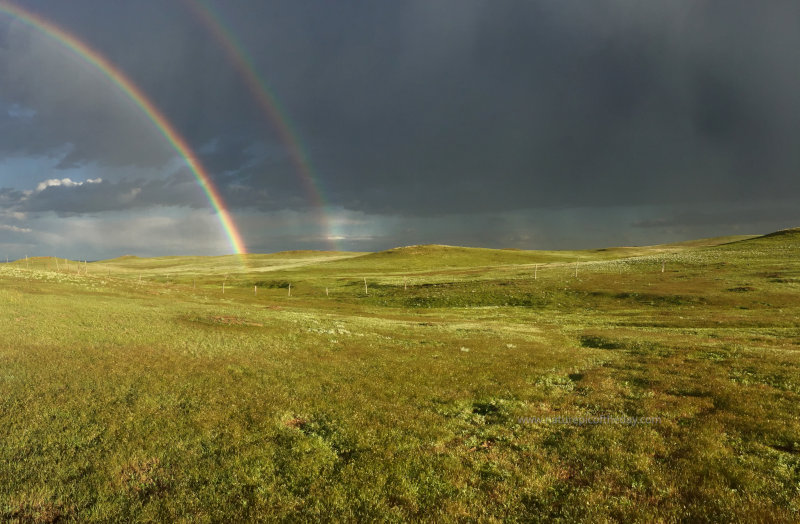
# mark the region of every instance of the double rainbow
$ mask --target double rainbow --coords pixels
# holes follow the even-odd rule
[[[175,150],[185,161],[206,195],[210,203],[215,210],[233,251],[237,254],[247,254],[244,241],[224,203],[222,197],[203,166],[194,154],[186,141],[175,128],[147,97],[124,73],[101,54],[73,35],[36,14],[21,8],[4,0],[0,0],[0,13],[8,14],[53,39],[96,68],[113,83],[119,87],[146,115]]]
[[[208,30],[216,41],[221,45],[232,64],[238,72],[266,117],[274,126],[291,159],[297,173],[305,189],[319,224],[323,229],[330,248],[334,250],[338,249],[336,241],[338,237],[334,234],[328,217],[325,212],[326,206],[321,184],[316,176],[310,156],[303,146],[298,134],[267,83],[259,74],[245,47],[228,27],[219,11],[207,0],[183,0],[186,6]]]

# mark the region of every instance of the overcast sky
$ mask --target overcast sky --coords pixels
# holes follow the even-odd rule
[[[538,249],[639,245],[741,233],[763,233],[800,224],[800,5],[797,1],[467,0],[350,1],[346,0],[222,0],[210,5],[253,60],[254,69],[268,84],[307,158],[324,211],[303,179],[278,124],[265,113],[233,60],[197,14],[195,0],[19,1],[15,3],[77,36],[127,74],[185,138],[218,187],[251,252],[271,252],[289,249],[376,250],[423,243]],[[121,255],[216,254],[232,250],[210,205],[188,168],[152,123],[121,90],[80,57],[41,32],[0,11],[0,256],[49,255],[96,259]]]

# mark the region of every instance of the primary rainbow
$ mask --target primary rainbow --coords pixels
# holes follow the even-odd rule
[[[266,81],[260,77],[246,49],[223,21],[222,17],[207,0],[185,0],[184,2],[208,29],[216,40],[223,48],[233,64],[239,72],[256,101],[278,132],[281,141],[287,150],[315,211],[317,220],[326,235],[325,239],[333,250],[339,249],[336,242],[339,237],[333,232],[329,219],[325,212],[326,206],[321,185],[314,175],[314,169],[310,157],[302,146],[298,135]]]
[[[225,206],[222,198],[205,169],[193,153],[186,141],[140,89],[120,70],[99,53],[73,35],[36,14],[23,9],[4,0],[0,0],[0,13],[5,13],[44,33],[69,49],[95,67],[113,83],[119,87],[147,116],[175,150],[185,161],[199,183],[216,213],[233,249],[236,254],[247,254],[246,248],[240,233]]]

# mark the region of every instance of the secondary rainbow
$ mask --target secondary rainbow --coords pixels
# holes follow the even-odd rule
[[[222,198],[205,169],[193,153],[187,142],[147,97],[125,74],[102,55],[73,35],[38,15],[6,1],[0,0],[0,13],[5,13],[21,21],[57,41],[96,68],[114,84],[118,86],[147,116],[175,150],[185,161],[197,180],[217,214],[233,251],[237,254],[247,254],[246,246],[230,214],[225,206]]]
[[[310,157],[303,147],[298,134],[267,83],[258,73],[245,47],[223,21],[222,17],[209,2],[202,0],[183,0],[188,7],[206,27],[224,50],[232,63],[239,72],[251,93],[262,110],[278,132],[281,141],[286,148],[302,183],[305,188],[315,212],[317,221],[325,232],[325,239],[333,250],[339,249],[335,241],[339,238],[333,231],[325,211],[326,205],[320,183],[314,175],[314,169]]]

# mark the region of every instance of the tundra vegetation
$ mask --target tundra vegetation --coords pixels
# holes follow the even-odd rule
[[[663,522],[687,521],[798,522],[800,513],[800,229],[770,235],[716,239],[660,246],[567,252],[497,250],[419,245],[376,253],[290,252],[267,255],[208,257],[121,258],[85,264],[45,257],[0,264],[0,519],[14,521],[132,521],[351,520]],[[547,417],[658,417],[656,424],[557,424]]]

